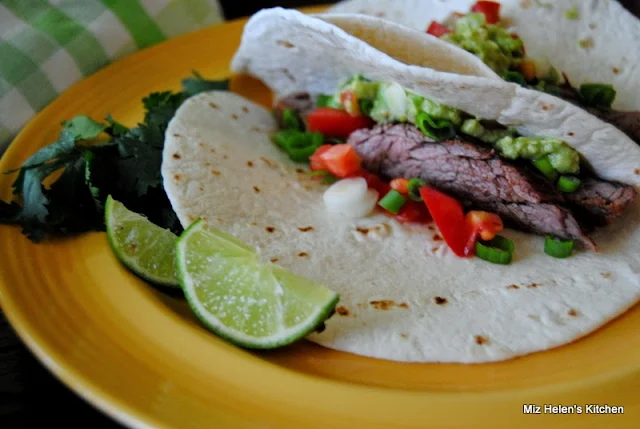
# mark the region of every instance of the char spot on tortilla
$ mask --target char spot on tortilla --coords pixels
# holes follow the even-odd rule
[[[236,114],[232,114],[231,116],[233,120],[236,120],[240,117]]]
[[[546,111],[552,108],[551,107],[551,106],[547,104],[542,104],[541,106],[544,111]]]
[[[375,309],[384,310],[388,310],[391,308],[395,306],[402,308],[408,308],[408,307],[407,303],[403,303],[397,304],[395,301],[391,300],[376,300],[374,301],[370,301],[370,305],[374,307]]]
[[[253,186],[253,190],[257,193],[261,192],[260,191],[259,187],[255,186]]]
[[[400,336],[403,338],[408,338],[408,334],[406,333],[400,333]]]
[[[270,262],[274,263],[278,262],[279,259],[276,257],[272,257],[271,259],[270,257]]]
[[[298,227],[298,230],[302,232],[307,232],[315,230],[313,226],[307,226],[305,227]]]
[[[284,40],[278,40],[277,39],[276,44],[282,46],[286,48],[293,48],[295,45],[288,41]]]
[[[568,315],[574,317],[575,317],[579,314],[578,313],[575,309],[571,309],[568,311]]]
[[[199,188],[199,189],[202,193],[204,190],[204,186],[200,185]]]
[[[296,79],[295,78],[287,68],[282,68],[281,70],[284,75],[292,82],[295,83],[296,81]]]
[[[275,232],[276,229],[275,228],[271,226],[267,226],[266,228],[265,226],[265,230],[269,233],[271,233]]]
[[[615,74],[619,74],[621,71],[621,69],[617,67],[613,67],[612,70],[613,73]]]
[[[223,156],[223,160],[224,158],[225,160],[228,159],[228,155],[224,154]]]
[[[181,175],[179,174],[175,174],[174,177],[175,180],[177,181],[181,180]]]
[[[218,105],[212,102],[210,102],[209,105],[211,107],[214,109],[218,109],[219,107]]]
[[[601,275],[603,278],[608,279],[612,278],[612,273],[610,272],[602,272]]]
[[[640,168],[638,168],[634,170],[634,172],[636,175],[640,175]]]
[[[341,316],[349,316],[350,312],[348,308],[344,306],[338,306],[336,309],[337,314]]]
[[[434,247],[430,250],[435,253],[436,252],[441,248],[439,247]]]
[[[264,157],[260,157],[260,158],[265,164],[266,165],[271,168],[276,168],[277,166],[274,162]]]
[[[530,315],[526,315],[531,319],[536,321],[540,321],[540,317],[538,315],[532,314],[528,314]]]
[[[255,222],[251,222],[252,227],[253,226],[257,226],[257,223]]]
[[[296,168],[295,171],[300,174],[304,173],[306,171],[301,168]]]
[[[434,241],[441,241],[444,239],[438,234],[434,234],[432,238],[433,238]]]
[[[175,159],[181,159],[181,155],[177,153],[175,153],[171,156]]]
[[[198,145],[200,147],[204,147],[204,143],[203,142],[199,142]]]
[[[505,288],[510,289],[519,289],[519,286],[514,284],[508,286]]]
[[[489,338],[481,335],[477,335],[476,334],[475,339],[476,344],[481,345],[487,344],[490,342]]]
[[[257,132],[261,132],[262,130],[259,128],[255,126],[252,126],[251,129],[251,131]]]
[[[445,305],[448,303],[447,299],[439,296],[437,296],[434,298],[434,302],[438,305]]]
[[[205,161],[204,166],[208,167],[212,165],[211,164],[210,162],[206,162]]]
[[[591,29],[595,29],[597,28],[597,24],[593,22],[589,24],[589,28]]]
[[[594,45],[593,39],[590,37],[586,37],[588,38],[581,39],[579,42],[579,46],[585,49],[588,49],[593,47]]]
[[[187,217],[190,222],[194,222],[195,220],[195,218],[193,216],[189,215]]]
[[[244,106],[243,105],[241,109],[243,113],[248,113],[249,111],[248,107]]]
[[[223,223],[223,219],[219,217],[217,219],[218,223],[222,224]]]
[[[214,175],[219,176],[221,174],[220,171],[216,170],[211,170],[211,173]]]
[[[176,137],[182,137],[180,134],[176,133],[174,133],[173,136]]]
[[[527,288],[536,288],[542,285],[539,284],[537,283],[532,283],[527,285]]]
[[[254,165],[255,164],[251,161],[247,161],[247,166],[249,167],[253,167]]]
[[[432,225],[428,225],[427,228],[431,231],[435,231],[435,227]]]
[[[532,0],[524,0],[520,2],[520,4],[521,8],[525,9],[529,8],[532,4]]]
[[[568,134],[569,136],[573,136],[576,134],[573,132],[569,132]]]
[[[300,257],[307,257],[308,255],[308,253],[306,252],[299,252],[298,255]]]
[[[357,226],[355,230],[363,234],[367,234],[369,232],[369,228]]]

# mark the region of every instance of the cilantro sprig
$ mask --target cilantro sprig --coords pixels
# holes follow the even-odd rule
[[[201,92],[213,90],[228,90],[229,80],[214,81],[205,79],[194,71],[194,76],[183,80],[181,92],[154,92],[142,100],[145,110],[144,121],[130,129],[117,122],[109,114],[102,123],[82,114],[62,123],[62,129],[57,140],[39,150],[18,168],[4,173],[17,175],[12,185],[14,200],[9,202],[0,201],[0,223],[20,225],[23,233],[36,243],[53,236],[67,236],[85,232],[104,230],[103,212],[105,199],[109,194],[132,210],[144,214],[153,222],[178,234],[182,228],[170,204],[162,185],[161,166],[165,132],[169,122],[180,105],[188,98]],[[44,182],[52,182],[47,187]]]

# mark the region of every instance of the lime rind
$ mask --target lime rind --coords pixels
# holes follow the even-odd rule
[[[152,284],[173,289],[180,289],[180,283],[177,278],[175,267],[175,244],[178,238],[175,234],[152,223],[145,217],[129,210],[121,203],[115,200],[109,195],[106,200],[105,207],[105,223],[108,241],[115,255],[122,264],[135,274]]]
[[[200,219],[192,223],[179,237],[176,246],[176,264],[178,276],[186,298],[193,312],[207,328],[220,337],[240,347],[254,349],[269,349],[288,345],[306,336],[318,328],[332,314],[339,299],[338,294],[311,280],[288,272],[282,268],[260,262],[256,253],[243,243],[240,249],[237,239],[226,241],[226,234],[208,226]]]

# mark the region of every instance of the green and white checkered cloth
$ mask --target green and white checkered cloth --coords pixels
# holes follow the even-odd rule
[[[217,0],[0,0],[0,155],[19,130],[38,112],[72,84],[95,72],[104,66],[135,51],[175,36],[223,21],[221,10]]]

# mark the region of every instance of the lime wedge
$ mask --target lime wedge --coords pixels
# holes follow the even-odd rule
[[[206,224],[201,220],[197,220],[184,231],[178,240],[176,251],[176,262],[178,274],[184,293],[193,311],[205,326],[218,335],[232,343],[245,348],[264,349],[280,347],[301,339],[321,326],[325,320],[331,316],[339,299],[339,295],[318,282],[294,274],[272,264],[261,262],[255,251],[243,243]]]
[[[175,274],[175,245],[178,238],[175,234],[152,223],[145,217],[129,210],[121,203],[115,200],[109,194],[105,206],[105,221],[108,240],[117,258],[130,270],[144,279],[154,284],[180,289],[180,285]]]

